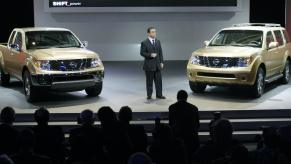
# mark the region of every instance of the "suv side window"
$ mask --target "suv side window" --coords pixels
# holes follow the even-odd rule
[[[290,41],[289,36],[286,30],[283,30],[283,32],[286,43],[289,43]]]
[[[266,40],[266,46],[268,47],[271,42],[274,42],[274,38],[272,33],[270,30],[268,33],[267,31]]]
[[[19,32],[18,32],[15,38],[14,44],[18,44],[20,49],[22,49],[22,34]]]
[[[279,43],[279,47],[280,46],[284,45],[284,40],[282,34],[280,30],[278,30],[274,31],[274,32],[277,42]]]
[[[10,38],[8,45],[11,45],[13,42],[13,38],[14,40],[15,34],[16,32],[14,30]]]

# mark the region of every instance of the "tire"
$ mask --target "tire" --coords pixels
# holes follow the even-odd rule
[[[285,64],[285,67],[283,71],[283,77],[281,79],[281,83],[284,84],[288,84],[290,80],[290,63],[288,59]]]
[[[5,74],[1,68],[0,66],[0,80],[1,86],[8,86],[10,81],[10,75],[9,74]]]
[[[207,86],[206,84],[202,83],[193,82],[189,81],[189,85],[191,89],[194,93],[203,93],[205,90]]]
[[[91,87],[85,89],[86,92],[89,97],[96,97],[100,95],[102,90],[103,85],[102,82],[101,83],[97,83],[95,86]]]
[[[28,102],[34,102],[37,98],[38,94],[37,89],[35,86],[33,86],[31,79],[31,75],[29,71],[27,70],[26,70],[23,75],[23,79],[24,91],[25,96]]]
[[[258,71],[257,72],[255,84],[251,87],[252,96],[255,98],[258,98],[262,96],[264,92],[265,86],[265,70],[264,72],[263,68],[259,67]]]

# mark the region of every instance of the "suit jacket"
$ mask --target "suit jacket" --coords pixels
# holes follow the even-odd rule
[[[169,107],[169,124],[173,129],[174,133],[179,136],[181,135],[194,134],[196,133],[197,135],[200,126],[198,109],[197,107],[185,101],[178,101],[178,102],[174,104]]]
[[[161,70],[161,68],[160,64],[164,62],[163,58],[163,54],[161,45],[160,41],[156,39],[155,41],[155,45],[154,46],[148,38],[141,43],[140,55],[144,57],[144,62],[143,69],[146,71],[152,71]],[[157,53],[157,55],[155,58],[151,57],[152,52],[153,53]]]

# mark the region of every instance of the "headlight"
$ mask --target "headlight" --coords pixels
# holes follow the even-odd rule
[[[238,57],[237,66],[238,67],[247,67],[251,64],[252,60],[252,58],[250,57],[240,57],[239,59]]]
[[[43,70],[51,70],[51,66],[50,61],[46,60],[42,60],[44,61],[37,61],[36,63],[39,68]]]
[[[191,64],[198,65],[200,65],[200,57],[198,56],[192,56],[190,59]]]
[[[91,63],[91,67],[98,67],[102,65],[102,60],[101,62],[100,58],[94,58],[96,59],[92,59]]]

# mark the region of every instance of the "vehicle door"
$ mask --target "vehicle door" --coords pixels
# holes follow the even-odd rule
[[[13,31],[10,36],[7,44],[7,48],[5,49],[3,53],[4,57],[3,60],[4,58],[4,64],[5,70],[9,72],[9,74],[13,74],[12,71],[12,66],[11,66],[13,62],[13,59],[11,54],[12,52],[11,53],[11,48],[10,46],[14,41],[15,36],[16,32],[17,31]]]
[[[11,65],[14,76],[18,77],[16,78],[21,78],[22,74],[22,66],[26,56],[24,51],[23,50],[23,36],[21,32],[19,31],[17,31],[14,41],[11,46],[11,55],[12,61]]]

